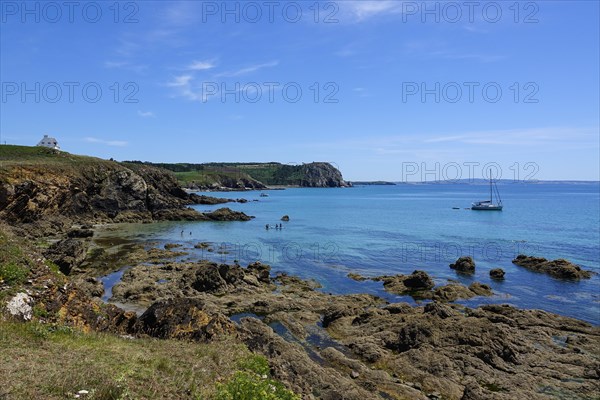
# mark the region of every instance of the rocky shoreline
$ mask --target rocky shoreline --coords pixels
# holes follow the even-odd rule
[[[271,375],[304,399],[450,399],[455,400],[511,399],[596,399],[600,390],[600,329],[585,322],[538,310],[524,310],[506,305],[489,305],[473,308],[454,303],[458,299],[493,295],[490,287],[476,282],[468,286],[453,283],[437,286],[425,271],[416,270],[410,275],[364,277],[354,274],[348,279],[378,281],[389,293],[408,294],[422,304],[394,303],[370,294],[332,295],[321,290],[318,282],[271,271],[271,266],[256,261],[246,266],[189,259],[179,246],[146,246],[125,240],[120,250],[112,253],[91,245],[95,233],[93,224],[169,220],[220,221],[246,221],[252,217],[226,208],[203,214],[186,207],[191,204],[220,204],[231,200],[191,195],[183,191],[171,175],[146,165],[123,166],[116,163],[100,161],[60,174],[55,170],[22,165],[19,173],[4,170],[0,196],[0,231],[4,242],[19,247],[18,261],[27,275],[0,277],[0,318],[69,326],[84,332],[99,331],[135,338],[148,337],[209,343],[225,336],[268,358]],[[564,260],[550,261],[520,255],[514,264],[565,279],[586,279],[590,274]],[[96,277],[125,268],[119,282],[112,289],[111,303],[104,302],[105,287]],[[449,266],[461,273],[473,273],[476,263],[465,256]],[[140,309],[140,314],[124,309]]]
[[[272,274],[270,266],[257,262],[246,266],[183,261],[181,249],[139,248],[128,252],[128,262],[136,262],[113,288],[113,302],[141,307],[146,310],[140,315],[100,301],[104,289],[99,281],[86,275],[86,268],[75,269],[78,273],[59,282],[42,274],[32,279],[30,289],[24,302],[46,318],[38,318],[46,323],[64,323],[86,331],[97,330],[139,337],[208,342],[226,336],[233,336],[252,350],[267,356],[274,377],[306,399],[512,399],[521,398],[544,399],[549,397],[591,399],[598,393],[600,378],[600,360],[596,350],[600,344],[600,330],[584,322],[537,310],[521,310],[507,305],[490,305],[471,309],[435,295],[425,305],[413,306],[406,303],[391,303],[370,294],[332,295],[319,290],[318,283],[283,274]],[[399,281],[412,294],[415,288],[433,294],[430,277],[421,270],[409,275],[378,277],[374,279],[393,283],[394,290],[399,290]],[[27,318],[17,312],[15,318]]]

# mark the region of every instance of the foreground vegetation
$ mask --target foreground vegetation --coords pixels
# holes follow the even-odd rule
[[[51,280],[62,285],[69,279],[58,272],[56,266],[43,258],[32,244],[14,235],[9,228],[0,224],[0,399],[52,399],[79,398],[103,400],[116,399],[270,399],[292,400],[300,399],[271,377],[269,365],[264,357],[252,353],[235,336],[223,336],[209,343],[202,343],[170,339],[138,338],[99,332],[85,333],[75,328],[62,324],[38,322],[48,320],[37,306],[33,306],[33,322],[14,322],[3,310],[5,303],[18,292],[45,290],[30,279],[43,273],[42,281]]]
[[[243,346],[231,339],[205,344],[168,340],[124,338],[112,335],[97,333],[85,334],[66,327],[45,325],[36,323],[18,323],[0,322],[0,374],[3,382],[0,388],[0,398],[31,399],[57,399],[72,398],[82,390],[89,392],[84,398],[97,399],[120,399],[231,398],[243,398],[230,395],[232,390],[242,389],[241,394],[248,393],[269,387],[268,366],[264,358],[252,354]],[[281,389],[284,397],[264,397],[271,398],[293,399],[285,389]]]

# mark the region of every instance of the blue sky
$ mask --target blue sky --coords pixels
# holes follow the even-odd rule
[[[420,180],[424,172],[427,178],[481,177],[485,164],[494,162],[504,178],[600,180],[599,141],[599,1],[479,2],[472,8],[465,2],[355,1],[325,2],[152,2],[78,2],[71,10],[61,2],[2,2],[0,32],[1,140],[11,144],[33,145],[46,133],[56,137],[65,151],[108,158],[162,162],[277,161],[285,163],[329,161],[338,165],[346,179]]]

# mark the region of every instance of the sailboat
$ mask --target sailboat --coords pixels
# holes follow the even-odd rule
[[[492,178],[491,169],[490,172],[490,199],[488,200],[480,201],[472,203],[471,210],[488,211],[502,211],[503,207],[499,192],[497,187],[495,183],[493,182]],[[495,194],[497,199],[497,204],[493,203],[493,195]]]

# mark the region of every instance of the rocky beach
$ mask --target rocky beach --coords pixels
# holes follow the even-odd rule
[[[197,221],[204,224],[246,222],[254,217],[227,207],[202,213],[187,206],[245,203],[245,199],[217,198],[186,193],[171,173],[156,166],[100,160],[43,149],[3,149],[0,173],[0,211],[3,258],[0,273],[0,313],[3,323],[35,324],[46,327],[67,327],[87,335],[100,333],[135,341],[153,340],[191,342],[199,346],[218,346],[225,341],[267,359],[269,377],[293,397],[312,399],[597,399],[600,392],[600,328],[587,322],[535,309],[520,309],[500,302],[473,308],[456,301],[495,294],[489,285],[475,281],[468,285],[450,281],[440,284],[417,266],[411,274],[375,275],[348,274],[348,280],[380,283],[386,292],[410,296],[418,303],[393,302],[372,294],[333,294],[321,288],[320,282],[277,271],[277,267],[258,261],[247,264],[214,262],[196,257],[179,243],[160,244],[124,239],[119,243],[102,243],[97,233],[133,222],[151,224],[160,221]],[[593,273],[563,259],[552,260],[520,254],[512,261],[516,266],[569,281],[590,279]],[[465,255],[447,267],[462,274],[474,274],[477,261]],[[10,382],[0,388],[0,398],[20,398],[19,386]],[[107,287],[99,278],[120,271],[120,278],[110,286],[111,298],[105,298]],[[324,186],[335,186],[327,177],[333,172],[327,168],[321,173],[310,172]],[[12,361],[0,357],[0,370],[11,371]],[[211,242],[198,242],[194,247],[219,251]],[[53,393],[39,391],[36,397],[61,398]],[[492,270],[492,279],[503,279],[504,271]],[[233,371],[214,378],[220,382],[231,378]],[[171,398],[194,398],[189,393],[179,392]],[[17,158],[12,152],[19,150],[22,156]]]

